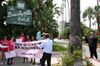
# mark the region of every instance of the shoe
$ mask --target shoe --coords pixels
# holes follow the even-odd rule
[[[11,65],[11,63],[7,63],[7,65]]]
[[[89,57],[89,59],[93,59],[93,57]]]
[[[6,62],[3,63],[6,64]]]
[[[1,65],[4,65],[3,61],[2,63],[1,61]]]
[[[6,64],[6,62],[1,62],[1,66],[2,65]]]
[[[13,61],[11,61],[10,64],[13,64]]]

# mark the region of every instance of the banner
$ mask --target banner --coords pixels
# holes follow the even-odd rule
[[[33,58],[41,58],[43,53],[42,49],[35,48],[34,44],[31,44],[28,42],[23,43],[25,42],[21,43],[22,44],[15,43],[15,47],[16,55],[20,57],[24,57]]]
[[[7,48],[7,46],[2,46],[4,45],[0,44],[0,48]]]
[[[16,57],[16,52],[14,51],[9,51],[11,52],[6,52],[4,53],[6,58]]]

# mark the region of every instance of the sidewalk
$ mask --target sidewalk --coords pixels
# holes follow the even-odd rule
[[[14,57],[14,63],[11,65],[10,66],[40,66],[39,63],[39,59],[36,59],[36,64],[28,63],[23,63],[23,58],[16,57],[15,59]],[[52,65],[57,64],[60,62],[61,58],[61,53],[59,52],[53,52],[52,59],[51,58],[51,63]],[[7,64],[3,65],[0,65],[1,66],[8,66],[10,65],[5,65]],[[0,61],[1,63],[1,59]]]

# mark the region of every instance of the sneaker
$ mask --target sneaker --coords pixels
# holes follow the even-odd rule
[[[2,65],[6,64],[6,62],[1,62],[1,66]]]
[[[11,61],[10,64],[13,64],[13,61]]]
[[[7,65],[11,65],[11,63],[7,63]]]
[[[2,63],[1,61],[1,65],[4,65],[3,61]]]
[[[6,62],[3,63],[6,64]]]

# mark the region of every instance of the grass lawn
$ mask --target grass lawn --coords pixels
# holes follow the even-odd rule
[[[54,42],[53,47],[53,51],[66,51],[68,49],[66,47],[62,46],[62,43]]]

